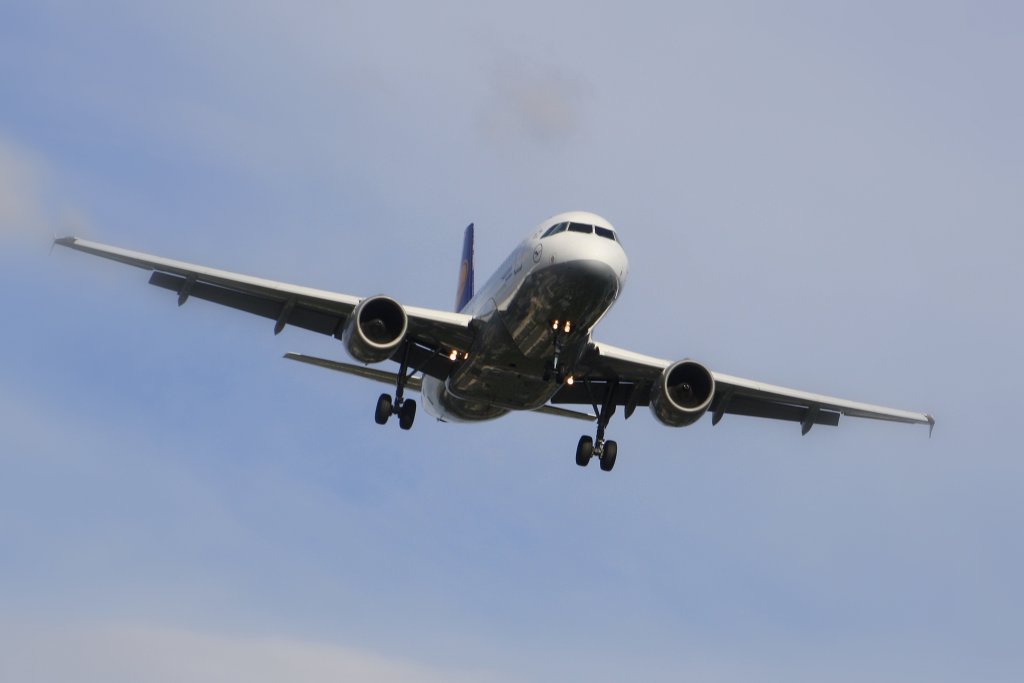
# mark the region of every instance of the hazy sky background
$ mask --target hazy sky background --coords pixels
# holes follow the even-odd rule
[[[615,10],[592,3],[482,3],[50,2],[0,3],[0,293],[0,678],[6,681],[424,680],[1019,681],[1024,675],[1024,462],[1019,444],[1024,230],[1024,11],[1014,2],[800,2],[632,3]],[[853,420],[800,437],[797,425],[734,417],[673,431],[643,412],[611,424],[621,455],[611,476],[572,461],[582,423],[528,414],[470,427],[440,424],[423,414],[410,433],[371,420],[378,385],[281,360],[287,350],[344,358],[339,342],[291,327],[275,338],[270,321],[196,301],[180,308],[141,271],[60,249],[47,257],[51,235],[70,233],[179,259],[359,295],[387,293],[407,304],[449,309],[454,296],[462,227],[476,221],[478,278],[489,274],[527,230],[550,214],[575,208],[596,211],[617,225],[631,261],[631,282],[596,337],[657,357],[695,357],[721,372],[937,415],[937,430]]]

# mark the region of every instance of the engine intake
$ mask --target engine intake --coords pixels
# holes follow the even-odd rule
[[[342,338],[347,350],[352,357],[363,363],[375,363],[383,361],[391,357],[405,338],[408,327],[408,317],[403,307],[396,301],[389,297],[379,295],[366,298],[359,302],[346,322]]]
[[[670,365],[665,369],[652,390],[649,407],[656,418],[665,425],[677,427],[688,426],[695,422],[706,412],[712,401],[715,389],[714,379],[710,371],[699,363],[689,360],[683,360]]]

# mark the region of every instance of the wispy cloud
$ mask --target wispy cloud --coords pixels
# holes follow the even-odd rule
[[[53,203],[52,191],[53,183],[53,168],[42,155],[26,146],[14,141],[11,137],[0,130],[0,242],[9,243],[16,241],[49,239],[56,232],[70,232],[81,233],[88,224],[83,211],[65,206],[58,206]]]
[[[0,132],[0,239],[7,240],[13,238],[32,234],[45,233],[47,223],[42,199],[44,176],[44,165],[36,156],[12,142]]]
[[[484,672],[443,670],[346,646],[281,637],[221,634],[161,626],[112,623],[91,623],[57,626],[30,625],[0,624],[6,652],[0,665],[0,676],[5,680],[104,682],[168,681],[181,682],[244,680],[253,683],[298,680],[309,682],[345,680],[424,683],[434,681],[495,680]]]

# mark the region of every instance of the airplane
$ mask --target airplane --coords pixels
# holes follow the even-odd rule
[[[512,252],[479,291],[474,291],[474,225],[466,227],[454,312],[407,306],[386,295],[361,297],[268,280],[163,258],[71,237],[55,239],[56,244],[151,271],[149,283],[176,293],[179,306],[195,297],[274,320],[274,334],[291,325],[337,338],[357,364],[288,352],[285,358],[393,385],[394,393],[380,393],[374,412],[375,421],[382,426],[394,415],[403,431],[413,427],[417,402],[404,396],[407,390],[420,392],[426,413],[444,422],[473,422],[496,419],[513,411],[531,411],[596,422],[595,436],[583,435],[576,446],[576,465],[585,466],[596,457],[602,470],[611,471],[617,459],[618,443],[605,438],[610,419],[620,406],[627,420],[638,407],[647,407],[659,423],[674,427],[690,426],[709,412],[714,426],[727,414],[797,422],[805,436],[814,425],[837,426],[841,415],[929,426],[929,435],[936,422],[931,415],[878,406],[791,389],[718,373],[691,359],[671,361],[640,354],[593,340],[594,328],[618,299],[627,280],[629,264],[617,231],[606,219],[588,211],[561,212],[538,225]],[[397,372],[370,367],[385,361],[398,362]]]

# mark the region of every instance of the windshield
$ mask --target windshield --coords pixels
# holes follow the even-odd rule
[[[572,222],[562,222],[551,226],[541,235],[541,239],[563,232],[567,231],[585,234],[595,234],[603,238],[618,241],[617,237],[614,231],[608,228],[587,224]]]

